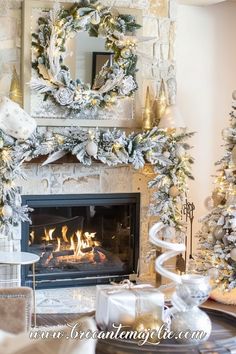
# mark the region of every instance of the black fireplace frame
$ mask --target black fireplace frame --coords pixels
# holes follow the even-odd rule
[[[27,205],[32,208],[41,207],[59,207],[66,206],[70,207],[77,206],[88,206],[90,201],[92,205],[101,205],[101,196],[104,205],[118,204],[122,204],[126,203],[133,204],[134,221],[132,227],[133,233],[136,236],[132,238],[134,254],[132,269],[132,273],[130,274],[124,274],[124,272],[110,271],[109,274],[96,276],[96,271],[93,275],[86,277],[80,277],[74,272],[67,272],[65,280],[65,273],[57,274],[57,280],[52,280],[56,275],[51,273],[36,275],[36,288],[46,288],[67,287],[94,284],[101,284],[108,283],[112,281],[118,281],[129,278],[131,274],[137,274],[138,270],[140,241],[140,193],[116,193],[112,194],[69,194],[47,195],[22,195],[22,204]],[[32,287],[32,283],[33,279],[30,273],[30,266],[26,265],[21,267],[21,282],[22,286],[28,286]],[[28,239],[24,236],[29,234],[29,222],[23,222],[21,229],[21,251],[28,251]]]

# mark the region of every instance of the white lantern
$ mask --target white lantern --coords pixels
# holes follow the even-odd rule
[[[36,123],[35,119],[31,118],[18,104],[12,101],[6,97],[2,97],[0,101],[0,127],[4,132],[4,133],[13,137],[20,140],[25,140],[29,138],[36,128]]]

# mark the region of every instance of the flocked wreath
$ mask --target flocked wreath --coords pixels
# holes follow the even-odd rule
[[[94,0],[87,1],[81,0],[68,9],[61,8],[57,5],[43,17],[38,18],[38,32],[32,34],[33,38],[32,45],[34,49],[34,54],[33,67],[39,75],[31,80],[31,88],[45,95],[45,99],[50,97],[58,104],[69,108],[79,112],[84,109],[95,109],[99,107],[108,107],[115,103],[118,97],[131,96],[137,88],[137,83],[135,77],[137,60],[135,40],[129,35],[141,26],[135,22],[135,18],[131,15],[123,15],[102,5]],[[69,68],[63,63],[66,56],[66,40],[81,31],[88,31],[89,35],[96,37],[101,36],[106,39],[105,45],[107,50],[114,53],[114,60],[111,66],[105,64],[95,79],[93,87],[88,84],[83,83],[80,79],[72,80]]]

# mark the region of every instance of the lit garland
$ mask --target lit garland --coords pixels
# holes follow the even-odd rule
[[[36,71],[39,77],[31,79],[31,88],[44,95],[45,99],[49,97],[56,103],[60,105],[79,112],[84,109],[95,110],[100,107],[109,107],[117,102],[117,97],[124,97],[131,96],[138,87],[135,77],[137,60],[135,37],[126,35],[133,32],[141,26],[137,24],[134,17],[130,15],[114,14],[110,8],[103,6],[96,1],[92,0],[88,2],[81,0],[68,9],[62,8],[55,5],[53,10],[49,11],[45,16],[38,19],[38,31],[32,35],[33,37],[32,45],[34,50],[34,58],[32,66]],[[106,40],[105,44],[106,48],[109,52],[114,53],[113,65],[105,64],[95,79],[93,87],[88,84],[83,83],[80,79],[72,80],[69,68],[63,63],[66,56],[66,40],[77,33],[83,31],[88,31],[89,35],[95,37],[102,36]]]
[[[99,129],[89,130],[81,128],[65,128],[59,132],[36,133],[29,139],[25,141],[18,141],[0,132],[0,154],[5,157],[0,160],[0,177],[1,181],[0,198],[1,209],[0,222],[0,232],[7,234],[11,232],[12,226],[17,225],[22,221],[29,221],[27,206],[21,206],[20,190],[12,184],[16,177],[23,176],[22,163],[39,156],[48,155],[51,160],[56,160],[66,153],[71,153],[84,165],[91,165],[93,161],[99,161],[109,166],[116,166],[122,164],[130,164],[136,169],[142,169],[147,162],[154,166],[155,178],[149,182],[149,187],[155,189],[153,196],[153,202],[150,208],[151,215],[158,215],[163,223],[181,229],[183,225],[180,219],[180,213],[181,203],[184,199],[187,191],[187,179],[192,178],[191,171],[192,158],[188,153],[189,146],[185,141],[193,135],[191,133],[169,134],[165,131],[155,128],[147,132],[133,133],[127,134],[123,131],[117,130],[103,130]]]

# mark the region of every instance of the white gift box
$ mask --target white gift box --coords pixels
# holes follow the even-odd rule
[[[97,286],[96,297],[96,315],[95,315],[97,324],[100,329],[104,330],[113,328],[112,323],[125,325],[132,324],[137,316],[146,313],[150,313],[163,320],[164,318],[164,295],[155,288],[149,285],[132,285],[132,287],[124,287],[124,285]]]

